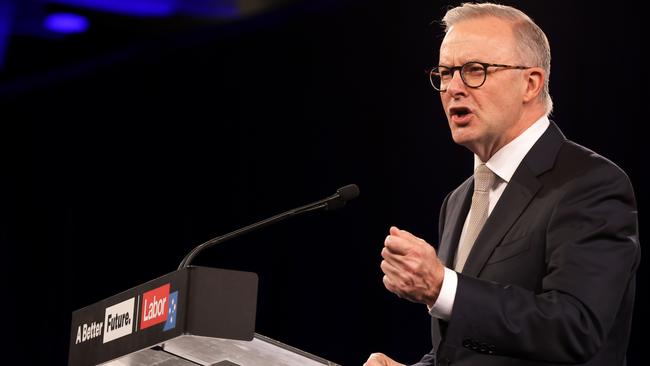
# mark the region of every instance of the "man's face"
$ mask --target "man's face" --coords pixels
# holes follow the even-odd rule
[[[523,97],[526,87],[526,80],[521,70],[515,70],[490,67],[487,72],[487,79],[480,88],[470,88],[461,81],[460,72],[455,72],[446,92],[440,93],[443,106],[448,119],[453,139],[456,143],[467,147],[483,159],[488,158],[523,131],[521,127],[521,119],[523,111]],[[449,29],[441,45],[439,65],[450,66],[460,66],[470,61],[515,65],[521,65],[521,60],[516,51],[516,44],[510,25],[501,20],[489,17],[461,21]]]

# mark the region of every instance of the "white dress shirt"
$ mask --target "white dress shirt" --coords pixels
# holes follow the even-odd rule
[[[496,176],[494,184],[489,191],[489,202],[488,215],[491,213],[513,175],[523,159],[533,146],[546,130],[550,124],[547,116],[543,116],[521,134],[494,154],[485,164]],[[457,288],[458,278],[457,273],[451,269],[444,267],[444,277],[440,293],[436,302],[429,310],[430,315],[440,319],[448,320],[451,316]],[[459,241],[462,242],[467,230],[469,220],[466,218]],[[476,154],[474,157],[474,169],[481,163],[480,158]]]

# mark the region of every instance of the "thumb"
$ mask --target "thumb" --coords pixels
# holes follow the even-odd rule
[[[401,230],[395,226],[391,226],[389,230],[389,233],[390,235],[399,236],[399,232],[401,231],[403,230]]]

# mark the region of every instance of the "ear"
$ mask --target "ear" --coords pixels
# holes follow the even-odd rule
[[[542,90],[546,76],[544,70],[538,67],[534,67],[526,70],[525,74],[526,82],[524,94],[524,102],[528,102],[537,99]]]

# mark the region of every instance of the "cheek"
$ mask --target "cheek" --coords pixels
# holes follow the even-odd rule
[[[450,100],[451,99],[444,94],[441,94],[440,98],[442,107],[444,112],[447,117],[449,119],[448,110],[447,106],[448,107]]]
[[[488,95],[477,95],[475,98],[477,108],[477,112],[484,118],[489,120],[499,116],[503,114],[508,107],[506,102],[508,99],[504,94],[508,92],[501,91]]]
[[[523,90],[520,83],[518,83],[518,78],[508,83],[503,83],[504,86],[498,90],[493,90],[489,101],[493,109],[501,110],[503,112],[507,112],[511,110],[523,101]]]

